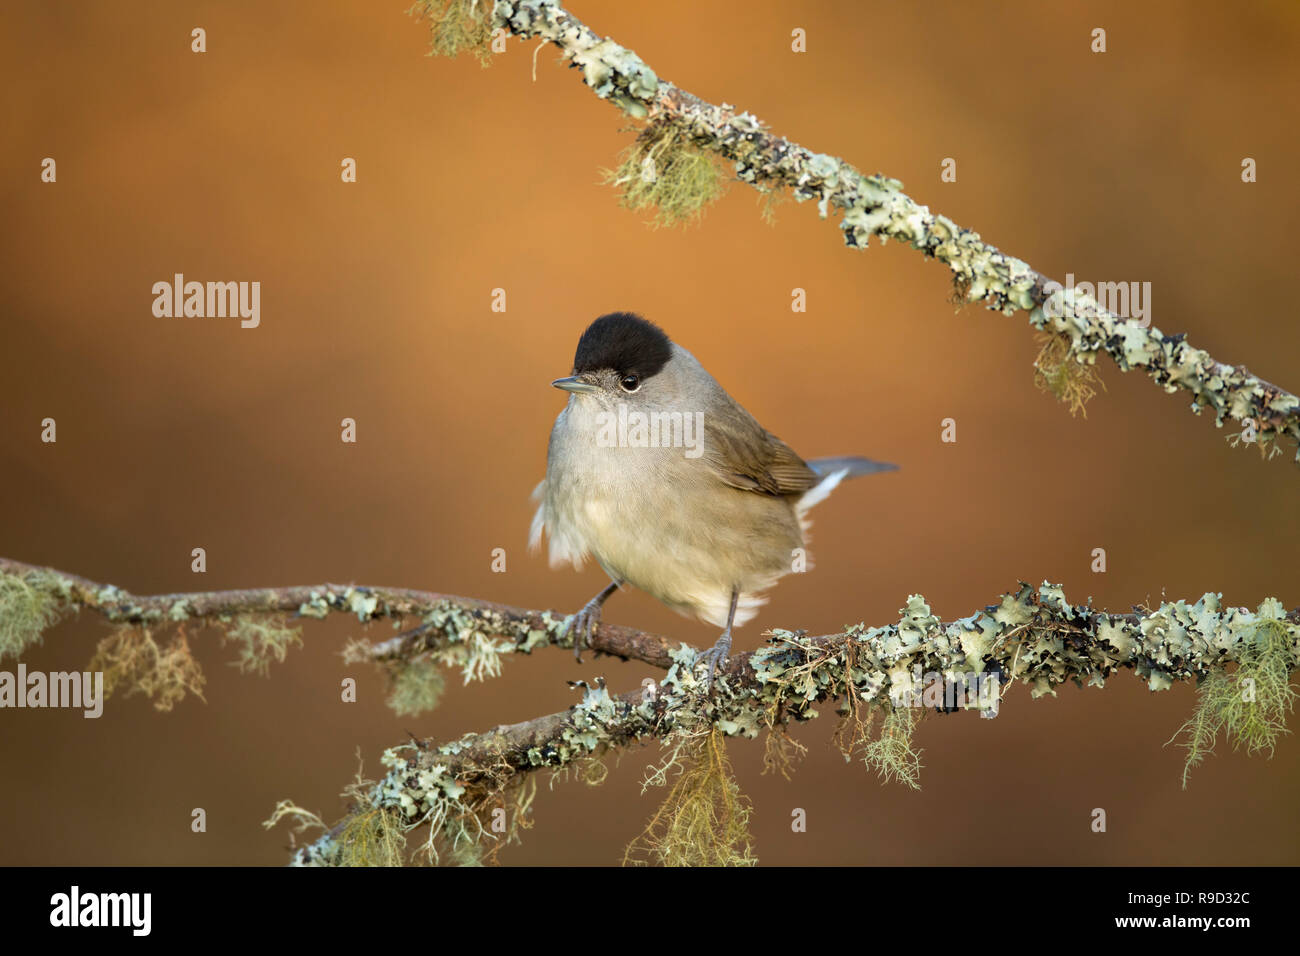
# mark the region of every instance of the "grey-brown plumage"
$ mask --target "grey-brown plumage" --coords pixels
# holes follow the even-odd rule
[[[805,461],[746,412],[693,357],[650,322],[628,313],[610,313],[595,320],[579,340],[571,376],[552,383],[572,394],[550,433],[546,477],[533,493],[539,504],[532,525],[530,544],[536,549],[546,531],[551,565],[594,558],[614,582],[571,619],[576,653],[598,621],[604,600],[621,584],[633,584],[678,611],[726,628],[709,655],[710,672],[729,652],[731,627],[749,620],[765,600],[761,593],[790,571],[806,543],[808,510],[823,499],[845,478],[896,467],[858,457]],[[618,426],[639,417],[659,424],[642,432]]]

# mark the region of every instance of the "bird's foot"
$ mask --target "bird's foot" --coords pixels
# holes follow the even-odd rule
[[[584,646],[589,646],[591,637],[599,623],[601,618],[603,602],[598,598],[594,598],[581,609],[566,620],[562,635],[572,634],[575,657],[580,663],[582,660],[581,653]]]
[[[696,660],[697,665],[707,660],[709,666],[705,685],[711,686],[716,669],[719,663],[725,663],[728,659],[732,643],[732,638],[729,632],[724,632],[712,648],[701,653]]]

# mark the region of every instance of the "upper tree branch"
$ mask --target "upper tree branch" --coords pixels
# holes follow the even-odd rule
[[[0,556],[0,571],[36,581],[65,606],[96,611],[112,624],[164,624],[192,621],[212,622],[246,614],[284,613],[293,617],[324,618],[331,612],[355,615],[363,624],[380,619],[424,618],[425,622],[392,638],[371,645],[366,655],[375,662],[416,657],[443,645],[472,643],[475,639],[505,641],[499,649],[527,652],[547,644],[572,647],[571,637],[558,634],[565,616],[477,599],[404,588],[327,584],[139,596],[110,584],[104,584],[52,568],[35,566]],[[588,643],[594,651],[667,668],[676,642],[632,628],[601,623]]]
[[[1168,392],[1189,391],[1193,412],[1211,408],[1220,427],[1225,418],[1242,424],[1247,436],[1252,423],[1261,446],[1273,444],[1284,434],[1297,444],[1296,461],[1300,463],[1300,398],[1240,367],[1224,363],[1187,343],[1182,335],[1166,335],[1154,327],[1144,328],[1101,307],[1095,298],[1061,287],[1022,261],[1004,253],[945,216],[934,213],[902,192],[902,183],[879,174],[867,177],[838,157],[815,152],[768,131],[758,119],[727,104],[713,105],[658,77],[634,52],[593,32],[555,0],[496,0],[488,23],[521,38],[541,38],[559,47],[595,93],[656,127],[670,128],[686,136],[699,149],[711,151],[731,162],[739,179],[762,187],[787,186],[798,200],[815,199],[824,218],[831,208],[839,212],[846,245],[865,249],[870,237],[900,240],[947,265],[967,302],[980,301],[1007,314],[1027,309],[1032,326],[1063,337],[1075,362],[1090,364],[1104,351],[1123,372],[1140,367]],[[484,5],[465,5],[472,13]]]

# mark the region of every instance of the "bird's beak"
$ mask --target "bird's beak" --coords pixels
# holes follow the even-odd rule
[[[555,387],[573,393],[591,393],[599,391],[599,387],[591,383],[582,380],[576,376],[571,376],[554,380],[551,384]]]

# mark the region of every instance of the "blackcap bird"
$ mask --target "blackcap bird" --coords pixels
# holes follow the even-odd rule
[[[708,662],[710,685],[717,665],[729,656],[732,628],[749,620],[767,599],[760,594],[804,561],[808,511],[848,477],[893,469],[897,466],[852,456],[806,461],[765,429],[721,387],[692,354],[670,340],[657,326],[632,313],[605,314],[591,323],[578,342],[571,375],[551,383],[570,395],[550,434],[546,475],[532,495],[539,503],[531,526],[530,547],[537,549],[544,529],[549,537],[549,561],[553,567],[569,560],[579,569],[590,554],[613,580],[565,623],[579,661],[609,595],[626,583],[647,592],[673,609],[725,628],[715,645],[696,660]]]

